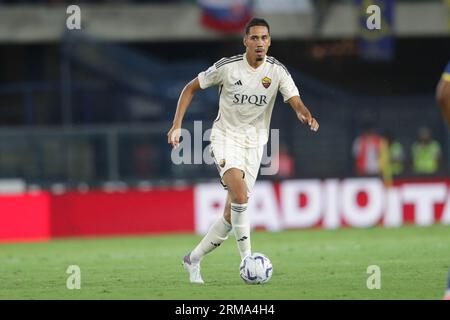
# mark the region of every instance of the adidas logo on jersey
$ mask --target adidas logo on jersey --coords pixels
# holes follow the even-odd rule
[[[241,80],[239,80],[233,85],[242,85],[242,84]]]

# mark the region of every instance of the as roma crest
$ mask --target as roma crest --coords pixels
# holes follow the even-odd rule
[[[267,89],[271,84],[271,79],[267,77],[264,77],[262,80],[262,85]]]

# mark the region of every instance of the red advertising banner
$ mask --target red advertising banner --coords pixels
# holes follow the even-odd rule
[[[52,196],[51,213],[51,232],[53,237],[83,236],[118,235],[132,235],[175,232],[190,232],[194,231],[193,196],[192,188],[181,190],[170,189],[166,190],[160,189],[149,191],[130,190],[125,192],[118,192],[110,193],[103,191],[91,191],[87,193],[72,192]]]
[[[0,242],[6,242],[35,241],[47,241],[50,237],[50,195],[46,192],[38,192],[40,193],[11,195],[0,195]]]

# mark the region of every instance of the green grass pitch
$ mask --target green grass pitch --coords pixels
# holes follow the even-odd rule
[[[445,290],[450,262],[450,226],[437,225],[430,227],[420,227],[408,226],[391,229],[380,228],[324,230],[301,230],[278,232],[252,232],[253,251],[262,252],[271,259],[274,269],[273,277],[268,284],[256,286],[246,285],[239,277],[239,256],[233,235],[219,248],[203,260],[201,271],[206,285],[189,284],[187,272],[180,266],[183,255],[196,245],[201,237],[192,235],[172,235],[137,237],[55,240],[47,243],[19,244],[0,244],[0,299],[228,299],[441,299]],[[81,270],[81,290],[70,290],[66,288],[66,281],[69,276],[66,272],[69,265],[78,265]],[[369,276],[366,268],[371,265],[378,265],[381,270],[381,289],[367,289],[366,282]]]

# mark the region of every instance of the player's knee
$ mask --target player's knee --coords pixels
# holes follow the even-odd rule
[[[232,202],[235,203],[240,204],[244,204],[248,202],[248,198],[246,193],[244,192],[240,192],[242,193],[236,193],[232,198]]]

